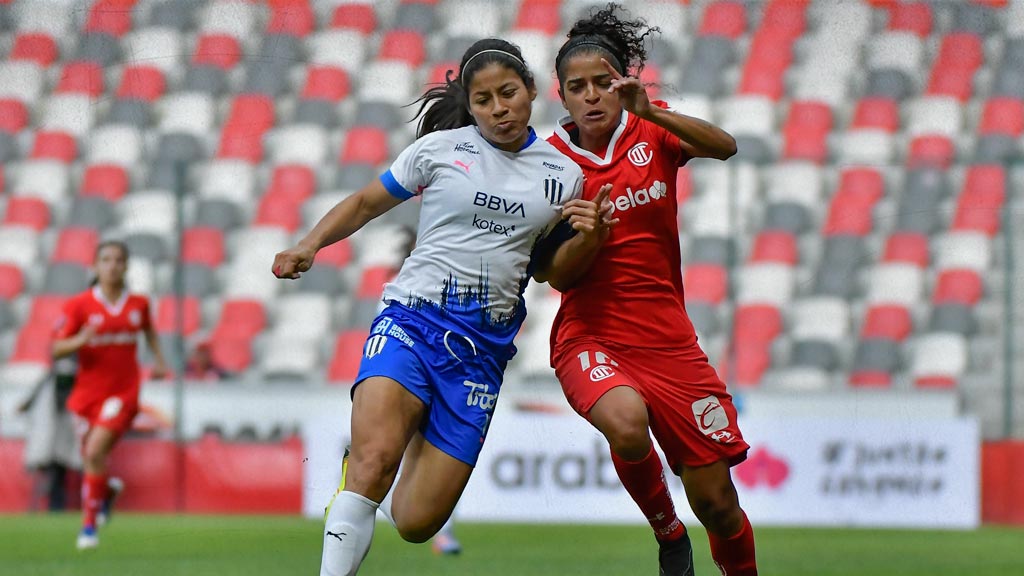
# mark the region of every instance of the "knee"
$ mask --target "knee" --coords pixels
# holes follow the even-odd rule
[[[424,543],[431,539],[440,529],[443,524],[443,520],[439,522],[434,522],[427,519],[404,519],[396,517],[396,528],[400,536],[406,541],[412,543]]]
[[[102,451],[96,447],[88,444],[83,450],[82,453],[83,466],[87,472],[93,473],[97,473],[101,472],[104,465],[105,456]]]
[[[348,472],[346,478],[346,487],[364,494],[360,489],[375,488],[382,486],[389,487],[394,476],[397,472],[400,461],[400,454],[396,456],[383,447],[370,446],[358,451],[354,450],[350,456],[348,466]]]
[[[741,528],[742,522],[742,513],[734,490],[731,485],[729,487],[708,491],[691,498],[691,505],[695,514],[707,530],[717,535],[725,537],[731,536]]]
[[[612,451],[618,456],[628,460],[638,460],[644,458],[649,452],[652,444],[649,435],[647,414],[645,410],[632,408],[619,410],[609,415],[606,426],[602,430],[611,447]]]

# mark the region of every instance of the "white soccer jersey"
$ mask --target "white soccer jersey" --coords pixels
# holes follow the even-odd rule
[[[491,145],[474,126],[429,133],[404,150],[381,179],[390,193],[404,200],[419,194],[422,202],[416,246],[393,281],[385,286],[383,300],[398,302],[417,310],[438,312],[444,321],[452,322],[497,345],[509,344],[517,332],[526,312],[521,296],[529,280],[531,256],[537,243],[560,221],[562,204],[581,195],[583,178],[581,169],[549,143],[536,137],[532,129],[528,141],[519,152],[506,152]]]

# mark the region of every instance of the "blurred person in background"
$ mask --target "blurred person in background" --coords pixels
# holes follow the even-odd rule
[[[185,369],[185,379],[195,381],[216,381],[230,376],[226,370],[217,365],[212,355],[212,347],[210,341],[204,340],[197,343],[194,347],[186,362]]]
[[[78,368],[66,407],[74,414],[76,431],[80,439],[84,472],[82,487],[82,527],[75,544],[81,551],[99,546],[98,527],[108,521],[114,500],[124,487],[122,481],[108,476],[108,458],[117,441],[130,428],[139,408],[141,377],[137,354],[137,338],[142,333],[155,359],[151,374],[157,380],[167,375],[167,365],[151,320],[148,298],[129,293],[125,281],[129,256],[127,246],[119,241],[103,241],[97,247],[94,265],[95,279],[91,288],[71,298],[64,304],[52,348],[56,361],[77,354]]]
[[[29,510],[38,510],[42,501],[46,499],[48,511],[62,511],[67,507],[66,486],[69,471],[81,469],[81,459],[72,419],[65,405],[73,384],[77,364],[73,357],[67,357],[55,362],[51,374],[39,382],[29,395],[18,407],[18,411],[28,416],[28,428],[24,453],[25,467],[34,473],[33,492]]]
[[[693,575],[692,549],[686,529],[678,518],[651,435],[657,439],[673,472],[680,475],[691,507],[708,532],[713,560],[727,576],[751,576],[757,573],[752,527],[739,504],[729,468],[745,459],[749,447],[738,430],[736,410],[723,383],[701,349],[684,306],[675,186],[677,170],[692,158],[728,159],[737,150],[733,137],[707,122],[667,110],[663,102],[651,102],[638,77],[646,57],[644,38],[655,31],[642,20],[627,20],[614,3],[574,23],[555,60],[560,97],[570,116],[562,121],[549,141],[581,166],[587,178],[583,198],[594,198],[603,184],[614,183],[618,194],[610,200],[620,223],[593,255],[593,266],[552,271],[549,282],[564,294],[552,328],[552,364],[570,405],[608,439],[614,466],[624,486],[649,521],[658,542],[661,575],[686,576]]]

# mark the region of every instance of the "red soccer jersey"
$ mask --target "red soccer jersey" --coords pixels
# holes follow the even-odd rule
[[[675,182],[678,168],[689,160],[677,137],[659,126],[624,112],[603,157],[571,144],[569,132],[575,128],[571,121],[558,127],[549,141],[582,168],[586,179],[582,197],[591,201],[605,183],[613,184],[610,199],[614,207],[613,216],[620,219],[588,271],[575,286],[565,292],[552,328],[552,349],[581,338],[593,338],[633,347],[661,348],[682,347],[695,343],[696,335],[684,307]]]
[[[150,326],[150,313],[148,300],[142,296],[124,293],[117,303],[106,302],[98,286],[70,298],[64,305],[62,317],[58,323],[56,338],[61,339],[76,335],[87,322],[98,326],[96,335],[77,352],[78,368],[73,389],[67,403],[69,409],[78,413],[94,403],[100,402],[111,396],[129,393],[137,394],[140,384],[140,371],[137,359],[137,341],[139,333]]]

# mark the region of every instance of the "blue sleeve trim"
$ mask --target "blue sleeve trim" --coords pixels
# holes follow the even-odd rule
[[[388,192],[393,196],[402,200],[407,200],[415,195],[415,194],[407,190],[399,183],[390,170],[388,170],[380,176],[380,180]]]

